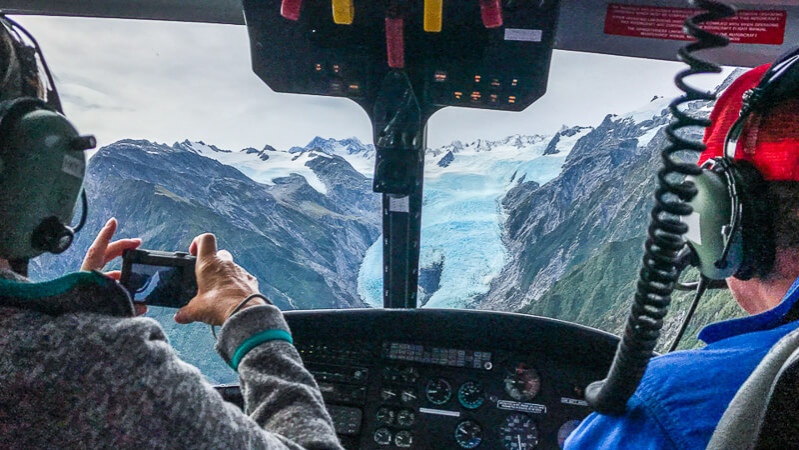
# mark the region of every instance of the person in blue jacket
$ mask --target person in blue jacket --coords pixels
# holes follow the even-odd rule
[[[767,206],[772,229],[755,229],[755,233],[770,235],[774,243],[760,263],[754,265],[751,277],[732,276],[726,281],[736,301],[750,316],[710,324],[697,336],[708,345],[702,348],[670,353],[651,360],[637,390],[628,402],[626,414],[619,416],[591,414],[565,442],[565,449],[705,449],[716,426],[734,395],[768,351],[778,340],[798,327],[799,271],[799,97],[785,95],[766,108],[752,113],[746,118],[732,158],[753,165],[765,180],[764,189],[757,193],[760,206]],[[724,155],[729,130],[739,117],[745,98],[749,99],[770,66],[764,65],[745,72],[726,89],[717,101],[711,114],[712,125],[705,132],[704,141],[707,147],[698,163]],[[769,75],[783,63],[787,68],[798,58],[794,56],[776,61]],[[799,70],[795,65],[788,70]]]

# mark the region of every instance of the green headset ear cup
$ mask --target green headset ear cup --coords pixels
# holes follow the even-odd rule
[[[732,276],[738,269],[743,253],[740,233],[729,230],[731,240],[726,265],[719,266],[726,244],[723,230],[730,226],[733,206],[727,181],[725,175],[704,166],[700,175],[689,179],[695,183],[698,193],[690,203],[694,211],[691,215],[684,219],[689,228],[686,238],[689,245],[699,262],[699,270],[706,278],[719,280]]]
[[[84,153],[72,148],[78,133],[64,116],[46,107],[44,103],[36,99],[17,99],[0,107],[4,113],[0,119],[0,155],[6,167],[5,175],[0,178],[0,223],[4,224],[3,232],[0,236],[0,257],[7,259],[22,259],[31,258],[41,254],[43,250],[33,245],[36,233],[43,221],[54,218],[63,224],[69,224],[83,184],[86,161]]]
[[[769,273],[774,263],[773,214],[767,199],[768,186],[760,173],[750,162],[727,160],[726,164],[703,168],[701,175],[691,178],[696,185],[698,193],[690,203],[695,211],[684,221],[690,226],[686,238],[699,263],[699,271],[708,278],[718,280],[732,276],[744,280]],[[729,239],[729,249],[724,259],[724,251],[727,239]]]

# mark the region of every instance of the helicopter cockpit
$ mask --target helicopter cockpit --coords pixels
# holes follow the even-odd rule
[[[251,70],[287,103],[311,95],[319,109],[336,109],[346,101],[360,108],[361,127],[373,142],[315,137],[307,146],[280,150],[271,145],[229,151],[193,137],[170,145],[147,140],[147,126],[134,125],[141,138],[110,140],[92,156],[86,187],[91,215],[86,229],[97,228],[109,216],[118,217],[123,234],[143,237],[146,247],[173,251],[207,226],[259,280],[262,291],[283,309],[304,363],[316,378],[345,449],[556,449],[592,410],[615,410],[632,381],[613,381],[639,371],[656,348],[649,327],[642,359],[628,366],[614,364],[635,282],[654,189],[661,147],[668,145],[669,99],[657,95],[635,111],[608,111],[596,122],[539,134],[534,123],[525,124],[528,134],[431,146],[428,141],[446,107],[491,112],[463,122],[502,121],[545,98],[558,62],[575,51],[640,58],[678,70],[734,72],[693,59],[697,55],[725,66],[751,66],[773,60],[794,42],[799,29],[790,20],[799,10],[792,2],[750,2],[732,19],[710,5],[706,11],[680,1],[475,0],[456,4],[442,0],[365,2],[353,0],[198,0],[190,7],[177,0],[135,2],[113,1],[1,0],[0,7],[36,31],[45,47],[56,46],[46,29],[65,19],[82,33],[89,20],[105,21],[107,36],[137,42],[126,19],[202,23],[207,26],[246,28]],[[171,310],[153,307],[148,314],[160,321],[183,358],[200,368],[228,401],[242,404],[235,375],[210,352],[213,342],[207,328],[176,325]],[[77,77],[78,65],[62,77],[67,109],[102,112],[110,106],[107,88]],[[686,333],[694,336],[702,323],[742,314],[724,293],[709,294]],[[71,252],[59,257],[44,256],[30,268],[42,280],[69,267],[70,254],[82,255],[92,239],[78,236]],[[689,294],[677,292],[662,334],[673,340],[690,303]],[[712,96],[689,87],[683,111],[706,116]],[[237,111],[225,125],[258,129],[248,110]],[[571,81],[595,77],[600,67],[587,58]],[[734,44],[724,47],[700,30],[728,34]],[[682,32],[685,20],[703,12],[710,16],[699,18],[689,37]],[[124,72],[137,74],[118,60],[117,84],[127,90]],[[700,82],[712,89],[723,89],[723,77]],[[631,91],[644,72],[627,74]],[[147,30],[163,41],[171,38],[155,26]],[[219,83],[220,100],[235,87]],[[678,50],[687,66],[656,60],[674,60]],[[702,138],[695,123],[686,138]],[[66,54],[50,65],[70,65]]]

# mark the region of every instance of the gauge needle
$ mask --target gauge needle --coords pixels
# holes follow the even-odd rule
[[[519,450],[522,450],[523,448],[522,446],[520,434],[517,434],[517,438],[518,446]]]

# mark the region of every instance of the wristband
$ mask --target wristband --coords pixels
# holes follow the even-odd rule
[[[229,364],[236,372],[241,361],[248,352],[257,346],[263,343],[275,340],[281,340],[293,345],[293,340],[290,334],[286,330],[278,329],[270,329],[258,333],[245,340],[236,350],[233,355]]]

